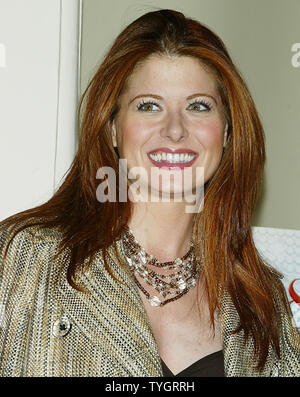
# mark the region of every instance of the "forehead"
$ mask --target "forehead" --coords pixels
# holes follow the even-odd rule
[[[198,59],[194,57],[184,56],[166,56],[152,55],[137,65],[127,80],[126,86],[124,90],[124,94],[149,89],[156,89],[162,91],[167,89],[173,91],[180,90],[189,92],[192,90],[199,89],[216,93],[217,89],[217,80],[212,70]]]

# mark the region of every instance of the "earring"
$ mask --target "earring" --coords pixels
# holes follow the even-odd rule
[[[228,123],[226,123],[224,130],[224,137],[223,144],[223,148],[225,148],[227,141],[227,135],[228,127]]]
[[[112,135],[113,147],[116,154],[119,159],[120,157],[119,152],[117,147],[116,144],[117,143],[116,138],[116,133],[114,121],[112,123],[111,129],[112,127],[112,132],[111,130]]]

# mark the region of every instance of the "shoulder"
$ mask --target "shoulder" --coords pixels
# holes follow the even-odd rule
[[[0,286],[2,291],[8,290],[18,283],[25,280],[27,284],[38,274],[41,267],[45,270],[51,267],[52,259],[57,252],[62,235],[57,229],[50,229],[38,226],[30,226],[16,233],[15,232],[20,229],[18,224],[17,228],[11,226],[7,227],[1,228],[0,233]]]
[[[1,227],[0,232],[0,265],[1,267],[6,260],[10,261],[15,260],[18,258],[25,258],[34,254],[39,249],[53,249],[57,248],[62,238],[62,233],[57,229],[52,229],[39,226],[27,225],[25,229],[21,228],[25,225],[15,225],[13,226]]]
[[[0,256],[5,248],[6,249],[7,245],[11,245],[16,246],[23,243],[24,244],[32,245],[41,244],[52,244],[59,243],[62,237],[62,232],[57,228],[48,228],[37,225],[28,225],[23,229],[24,224],[19,224],[12,226],[8,226],[2,225],[0,229]]]

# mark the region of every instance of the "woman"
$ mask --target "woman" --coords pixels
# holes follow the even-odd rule
[[[1,331],[1,376],[299,376],[299,335],[291,321],[291,314],[279,273],[263,262],[255,248],[251,233],[251,216],[259,191],[265,158],[263,130],[249,92],[220,39],[206,27],[178,12],[167,10],[146,13],[131,24],[118,36],[84,94],[86,98],[78,152],[63,184],[47,203],[9,218],[1,223],[1,302],[4,312]],[[159,170],[162,178],[151,178]],[[124,171],[127,184],[124,190]],[[111,178],[112,169],[117,176]]]

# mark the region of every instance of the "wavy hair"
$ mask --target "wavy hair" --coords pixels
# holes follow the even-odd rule
[[[47,228],[57,227],[62,233],[58,254],[66,248],[70,248],[70,258],[67,270],[67,278],[70,285],[80,290],[75,281],[78,272],[91,264],[97,251],[102,250],[106,269],[114,277],[107,261],[107,249],[112,243],[116,248],[116,240],[123,231],[130,218],[132,209],[130,202],[99,202],[96,197],[97,183],[96,174],[98,169],[104,166],[115,168],[118,192],[118,158],[112,145],[111,128],[112,122],[119,111],[118,100],[134,68],[151,55],[187,56],[196,58],[212,72],[217,82],[224,108],[224,114],[228,127],[227,145],[218,169],[205,186],[205,204],[201,213],[195,215],[193,230],[195,248],[199,250],[200,228],[205,236],[205,261],[203,269],[212,325],[215,310],[219,308],[222,297],[220,292],[228,291],[240,318],[239,327],[234,332],[244,331],[245,338],[252,337],[258,358],[257,369],[263,369],[270,344],[275,348],[276,353],[280,358],[279,335],[279,319],[272,293],[272,286],[276,285],[283,298],[285,289],[276,281],[281,275],[262,261],[255,247],[251,232],[251,217],[260,192],[265,158],[264,135],[262,126],[249,90],[219,37],[204,25],[173,10],[160,10],[147,13],[134,21],[119,34],[82,96],[78,110],[78,123],[80,131],[78,151],[64,181],[50,200],[41,205],[14,215],[1,222],[0,226],[18,225],[13,237],[24,228],[37,225]]]

